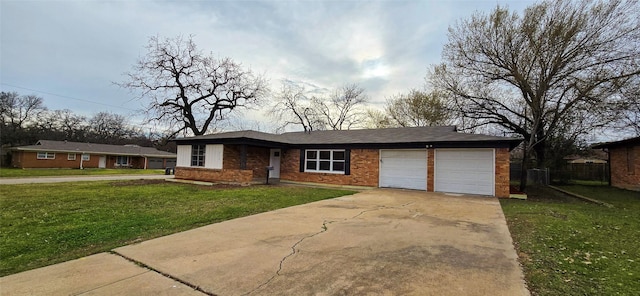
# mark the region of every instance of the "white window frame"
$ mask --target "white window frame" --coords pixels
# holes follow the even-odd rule
[[[116,160],[115,165],[118,166],[129,166],[130,164],[130,157],[125,155],[118,155],[120,156],[116,156]],[[126,163],[119,163],[119,159],[122,157],[126,158]]]
[[[90,154],[82,154],[82,160],[85,161],[89,161],[90,159]]]
[[[346,149],[306,149],[304,155],[304,172],[323,173],[341,174],[345,174],[346,166]],[[320,161],[324,162],[328,160],[330,165],[328,170],[320,170]],[[345,157],[341,160],[334,160],[334,152],[342,152]],[[329,159],[320,159],[321,152],[330,152]],[[343,170],[334,170],[334,163],[343,163]],[[308,165],[310,161],[314,161],[316,169],[309,169]],[[316,152],[316,158],[308,159],[309,152]]]
[[[206,145],[202,144],[196,144],[191,146],[190,161],[190,166],[193,167],[205,167],[206,162]],[[197,149],[198,155],[194,155],[194,153]]]
[[[50,160],[55,159],[55,153],[53,152],[37,152],[37,159],[47,160],[48,159]]]
[[[68,153],[68,155],[67,160],[71,161],[75,161],[76,159],[76,153]]]

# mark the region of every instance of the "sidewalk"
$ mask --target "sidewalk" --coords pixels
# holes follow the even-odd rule
[[[69,182],[92,181],[117,180],[129,180],[152,179],[171,179],[175,177],[172,175],[97,175],[95,176],[61,176],[21,178],[0,178],[0,185],[19,184],[51,183]]]

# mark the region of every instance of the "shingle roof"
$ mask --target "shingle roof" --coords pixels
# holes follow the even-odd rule
[[[161,151],[151,147],[143,147],[135,145],[114,145],[76,142],[41,140],[36,145],[22,146],[13,148],[14,150],[29,151],[65,152],[68,153],[86,153],[99,154],[118,155],[141,156],[154,157],[173,158],[177,157],[175,153]]]
[[[614,147],[618,146],[635,145],[640,144],[640,137],[633,137],[635,138],[631,138],[618,141],[601,143],[596,145],[592,146],[593,149],[597,149]]]
[[[334,130],[303,132],[291,132],[280,134],[273,134],[254,131],[239,131],[175,139],[177,141],[225,143],[231,140],[238,141],[244,139],[286,144],[295,146],[300,145],[373,145],[414,144],[414,146],[430,144],[457,143],[466,143],[470,145],[482,143],[506,143],[512,148],[520,143],[521,139],[494,136],[478,134],[470,134],[457,132],[455,126],[440,126],[436,127],[416,127],[349,130]]]

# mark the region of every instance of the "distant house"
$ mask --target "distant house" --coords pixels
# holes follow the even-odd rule
[[[571,155],[563,158],[569,164],[607,164],[608,155],[606,152],[600,151],[595,151],[589,155]]]
[[[175,167],[177,154],[158,150],[154,148],[135,145],[115,145],[88,143],[60,141],[40,140],[35,145],[15,147],[11,148],[12,152],[11,166],[18,168],[126,168],[149,169],[160,169],[168,167]]]
[[[606,149],[609,155],[610,171],[610,185],[621,188],[640,191],[640,137],[637,137],[614,142],[603,143],[593,146],[594,149]]]
[[[206,181],[219,181],[244,183],[259,179],[273,178],[285,182],[319,183],[339,185],[400,188],[442,192],[463,193],[503,197],[509,197],[509,151],[520,143],[521,139],[461,133],[453,126],[425,127],[302,132],[275,134],[252,131],[240,131],[175,139],[178,154],[176,172],[176,178]]]

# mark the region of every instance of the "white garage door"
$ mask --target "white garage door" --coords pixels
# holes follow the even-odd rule
[[[493,149],[436,149],[435,154],[435,191],[442,192],[465,193],[469,194],[494,195],[494,183],[495,179],[494,168],[494,153]]]
[[[380,170],[379,181],[380,187],[387,187],[426,190],[427,186],[427,154],[426,150],[380,150]]]

